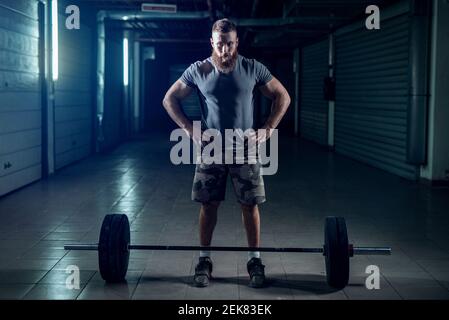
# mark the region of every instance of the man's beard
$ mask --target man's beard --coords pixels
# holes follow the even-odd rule
[[[213,62],[220,72],[227,73],[231,72],[234,68],[235,67],[238,56],[238,54],[237,50],[231,55],[229,57],[226,61],[224,61],[218,56],[214,50],[212,52],[212,60]]]

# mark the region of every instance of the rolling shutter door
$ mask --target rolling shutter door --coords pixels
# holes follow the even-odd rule
[[[39,34],[38,1],[5,0],[0,2],[0,138],[0,196],[40,179],[42,172],[42,114],[39,69]]]
[[[349,33],[336,35],[336,93],[335,116],[335,151],[352,158],[412,180],[417,178],[417,167],[406,163],[407,119],[407,111],[409,102],[409,19],[407,13],[382,22],[380,30],[368,31],[361,23],[360,28]]]
[[[59,169],[76,161],[86,157],[90,154],[92,137],[92,117],[93,111],[92,86],[92,73],[94,69],[92,65],[91,60],[93,50],[92,45],[92,30],[87,26],[82,23],[79,30],[70,30],[64,27],[65,17],[60,14],[59,19],[60,26],[59,31],[59,77],[55,84],[55,168]]]
[[[313,141],[322,145],[327,145],[328,141],[328,101],[323,100],[323,82],[325,77],[328,76],[329,47],[328,40],[326,40],[303,48],[302,63],[301,95],[300,106],[300,133],[303,138]]]

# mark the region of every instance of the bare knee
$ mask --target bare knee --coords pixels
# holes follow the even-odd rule
[[[220,201],[211,201],[209,202],[203,202],[202,205],[201,204],[203,210],[206,214],[211,213],[216,213],[217,210],[220,204]]]
[[[241,204],[241,207],[243,214],[252,214],[257,213],[258,205],[256,204]]]

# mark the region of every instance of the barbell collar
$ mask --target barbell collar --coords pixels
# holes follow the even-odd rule
[[[354,255],[391,255],[391,248],[389,247],[354,247],[353,249]]]

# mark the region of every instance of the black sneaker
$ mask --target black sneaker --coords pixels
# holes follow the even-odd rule
[[[194,283],[196,287],[205,287],[209,285],[209,280],[211,277],[211,275],[213,267],[211,259],[208,257],[200,257],[198,263],[195,268]]]
[[[261,259],[259,258],[252,258],[247,264],[247,268],[250,278],[249,286],[255,288],[260,288],[264,286],[265,282],[265,277],[264,270],[265,266],[262,263]]]

